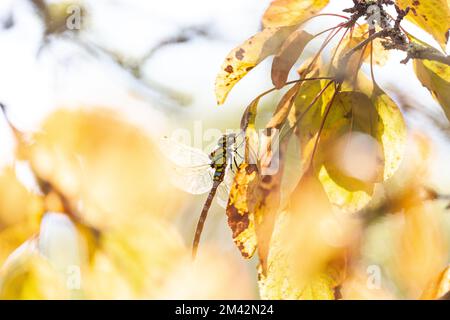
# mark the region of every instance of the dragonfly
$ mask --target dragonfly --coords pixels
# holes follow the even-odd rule
[[[209,192],[208,196],[204,204],[198,221],[192,246],[192,257],[196,257],[197,252],[202,232],[206,219],[214,198],[216,197],[218,204],[225,208],[227,204],[234,173],[239,164],[238,159],[243,157],[239,154],[239,149],[244,142],[238,145],[236,141],[239,135],[235,133],[229,133],[221,136],[214,150],[209,154],[204,153],[202,150],[191,147],[166,137],[162,139],[161,147],[164,154],[171,162],[174,166],[172,172],[172,183],[177,187],[182,190],[192,194],[203,194]]]

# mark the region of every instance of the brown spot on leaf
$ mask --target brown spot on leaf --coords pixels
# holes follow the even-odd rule
[[[341,300],[343,297],[341,291],[341,287],[340,285],[334,288],[334,296],[335,300]]]
[[[246,259],[250,258],[250,255],[246,252],[245,247],[243,243],[240,243],[239,242],[238,247],[243,257]]]
[[[235,206],[232,205],[227,208],[228,222],[229,225],[233,233],[233,237],[234,239],[238,237],[242,232],[248,228],[249,222],[248,213],[242,214],[239,213]]]
[[[239,60],[243,60],[245,51],[244,49],[240,48],[235,54],[236,58]]]
[[[228,65],[224,70],[229,73],[233,73],[234,70],[232,66],[230,65]]]
[[[257,169],[256,165],[248,165],[245,169],[247,173],[248,174],[250,175],[252,173],[257,170]]]

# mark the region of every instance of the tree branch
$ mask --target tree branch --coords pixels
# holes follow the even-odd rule
[[[373,33],[366,39],[350,50],[343,56],[342,63],[345,65],[353,54],[367,46],[371,42],[378,38],[383,39],[382,43],[385,49],[388,50],[394,49],[406,52],[407,56],[401,63],[406,63],[411,59],[429,60],[439,62],[450,66],[450,57],[442,53],[435,48],[423,45],[419,43],[410,41],[406,35],[406,32],[402,30],[400,23],[409,12],[409,8],[403,10],[396,6],[395,6],[398,16],[389,27],[387,20],[383,23],[382,27],[383,29],[377,32]],[[354,12],[355,19],[367,14],[368,7],[367,3],[361,3],[356,0],[354,8],[345,10],[347,12]],[[391,1],[378,1],[381,16],[386,17],[382,5],[388,5],[395,4]]]
[[[386,50],[390,50],[394,49],[406,52],[407,56],[401,63],[407,63],[411,59],[415,59],[436,61],[450,66],[450,56],[443,54],[434,48],[421,45],[417,43],[400,40],[398,30],[394,28],[387,29],[384,29],[373,34],[346,53],[343,58],[344,62],[348,60],[354,53],[362,49],[368,44],[378,38],[385,40],[382,44]]]

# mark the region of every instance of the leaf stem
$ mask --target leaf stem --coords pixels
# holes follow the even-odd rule
[[[321,135],[323,130],[328,116],[335,99],[336,96],[340,91],[342,84],[340,81],[335,88],[335,92],[334,92],[332,97],[326,108],[324,115],[319,128],[317,137],[316,141],[314,145],[314,148],[311,155],[310,164],[309,166],[313,166],[313,161],[320,141]]]

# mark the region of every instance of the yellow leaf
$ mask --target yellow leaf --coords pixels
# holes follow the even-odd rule
[[[255,228],[254,213],[249,210],[249,198],[253,196],[253,191],[258,175],[256,165],[250,165],[243,162],[238,169],[232,186],[230,192],[229,200],[226,211],[228,218],[228,224],[232,231],[232,236],[235,243],[244,257],[249,259],[253,255],[256,249],[257,243]]]
[[[381,120],[377,128],[377,138],[381,143],[384,155],[384,172],[383,176],[385,180],[389,179],[398,169],[404,157],[405,147],[407,136],[407,130],[405,121],[400,109],[394,101],[383,91],[377,86],[375,86],[370,97]]]
[[[444,64],[439,62],[427,60],[422,60],[414,59],[414,69],[416,74],[422,85],[426,87],[431,93],[441,106],[447,117],[450,121],[450,66]]]
[[[287,26],[299,24],[312,17],[323,9],[329,2],[329,0],[274,0],[264,14],[263,19],[263,26],[268,27]]]
[[[208,248],[207,247],[202,250],[193,262],[189,254],[186,259],[182,259],[165,283],[163,287],[158,291],[157,299],[186,299],[190,300],[205,299],[217,300],[224,299],[255,299],[253,275],[242,272],[243,263],[241,258],[220,250],[216,247]],[[240,283],[235,282],[238,278]]]
[[[5,262],[10,255],[12,253],[22,244],[28,239],[37,233],[39,229],[38,223],[35,224],[23,223],[16,225],[12,226],[0,231],[0,267]]]
[[[301,275],[301,282],[298,278],[297,272],[301,273],[305,271],[298,268],[293,262],[291,255],[293,249],[287,249],[286,243],[284,242],[282,233],[288,230],[289,213],[284,212],[279,215],[277,220],[274,232],[272,237],[270,251],[268,259],[268,269],[266,273],[262,272],[262,267],[259,268],[259,277],[258,284],[261,298],[267,300],[335,300],[335,289],[339,284],[339,277],[334,275],[339,274],[343,271],[338,270],[331,266],[327,267],[307,276]],[[306,260],[310,259],[306,254],[302,257]],[[301,250],[300,246],[297,250]]]
[[[41,197],[28,190],[17,180],[15,172],[12,167],[6,167],[1,169],[0,176],[0,230],[7,227],[20,224],[36,223],[43,212],[43,201]]]
[[[276,54],[286,39],[296,28],[296,26],[291,27],[267,28],[247,40],[228,54],[217,76],[216,81],[215,89],[217,101],[219,105],[224,103],[228,94],[235,84],[240,80],[252,69],[269,56]]]
[[[285,122],[294,103],[296,97],[302,85],[303,84],[299,82],[294,85],[283,97],[278,104],[277,108],[269,122],[267,123],[266,128],[275,128],[279,129]]]
[[[382,280],[379,286],[374,285],[368,286],[369,280],[371,280],[367,270],[369,270],[368,267],[362,268],[362,266],[357,266],[359,267],[352,268],[350,275],[345,280],[342,285],[341,291],[343,300],[391,300],[395,299],[394,294],[390,291],[388,285],[387,287]]]
[[[373,55],[372,53],[374,63],[381,66],[385,64],[388,58],[389,50],[386,50],[382,44],[382,40],[377,38],[372,41],[371,42],[366,50],[364,50],[364,54],[361,50],[356,52],[350,59],[349,64],[353,64],[353,68],[355,68],[357,64],[358,60],[362,59],[361,63],[362,62],[370,63],[370,56],[371,48],[372,46]],[[369,28],[368,24],[363,24],[354,27],[353,31],[350,32],[345,38],[343,42],[336,50],[338,56],[342,57],[349,50],[353,48],[361,42],[368,38],[369,34]],[[349,74],[353,74],[350,71]],[[339,58],[336,60],[339,61]]]
[[[445,52],[445,46],[448,40],[448,31],[450,27],[450,12],[448,0],[427,0],[423,1],[415,0],[396,0],[396,4],[402,9],[409,7],[411,9],[406,18],[433,36],[441,46]]]
[[[153,298],[157,297],[158,291],[169,278],[171,273],[187,252],[178,234],[171,226],[164,222],[149,218],[145,221],[135,222],[131,221],[113,230],[109,230],[101,234],[95,246],[95,252],[90,262],[86,267],[83,288],[86,297],[92,299],[119,298]]]
[[[425,300],[438,299],[442,298],[443,297],[450,292],[450,266],[448,266],[445,270],[441,272],[437,278],[432,281],[432,282],[425,291],[422,295],[421,299]]]
[[[332,61],[338,75],[348,81],[353,82],[355,81],[363,62],[370,57],[370,46],[364,47],[362,49],[355,51],[349,56],[348,53],[368,37],[368,25],[364,25],[355,28],[353,32],[350,32],[336,50],[336,59]]]
[[[69,291],[66,286],[65,279],[51,266],[49,262],[38,254],[32,254],[19,258],[10,264],[0,272],[0,299],[65,299],[69,298]]]
[[[296,62],[299,58],[303,51],[305,47],[313,38],[313,36],[307,32],[302,30],[297,30],[290,35],[283,44],[277,54],[274,58],[272,66],[272,71],[271,75],[274,86],[278,89],[282,88],[286,84],[289,73],[292,67]]]
[[[336,96],[327,117],[319,142],[318,150],[315,161],[315,166],[320,169],[319,177],[332,203],[346,210],[351,211],[357,210],[367,203],[373,190],[374,183],[382,180],[384,160],[378,133],[383,127],[376,109],[370,99],[365,94],[358,92],[339,92]],[[320,168],[320,163],[325,166]]]
[[[228,223],[233,233],[233,239],[240,251],[245,258],[251,258],[257,246],[260,263],[264,274],[266,270],[267,264],[267,257],[276,214],[279,209],[281,181],[284,170],[284,160],[283,160],[289,139],[281,141],[278,153],[272,154],[267,150],[266,158],[261,159],[259,165],[243,163],[239,167],[232,186],[226,212],[228,216]],[[271,163],[274,155],[278,157],[277,161],[278,165],[276,171],[268,173],[264,169],[267,164]],[[269,143],[272,137],[268,137]]]
[[[382,152],[376,151],[371,157],[364,161],[358,161],[358,156],[349,152],[343,154],[349,156],[349,164],[353,163],[353,168],[360,172],[358,175],[365,176],[365,173],[376,172],[376,179],[368,179],[374,182],[379,181],[385,181],[391,177],[398,169],[404,157],[407,132],[406,124],[399,108],[392,99],[377,86],[372,83],[364,76],[360,74],[358,86],[367,97],[362,100],[367,102],[362,104],[355,101],[350,104],[363,112],[357,114],[360,119],[367,119],[362,122],[371,125],[365,127],[371,130],[363,133],[369,134],[378,144]],[[342,181],[336,180],[336,176],[332,172],[328,172],[331,166],[321,167],[319,176],[329,197],[331,202],[339,206],[345,210],[352,211],[359,210],[370,201],[371,197],[369,190],[353,190],[348,186],[354,184],[355,180],[344,180],[344,185]],[[324,130],[324,140],[330,139],[326,136],[331,136],[331,141],[333,141],[334,134],[341,128],[348,128],[349,120],[342,117],[342,112],[326,121],[330,130]],[[364,109],[360,109],[363,105],[370,107],[371,113],[364,113]],[[331,116],[339,110],[331,110]],[[343,157],[338,157],[339,162],[343,160]],[[365,116],[372,114],[370,119]],[[368,155],[363,152],[364,158]],[[380,168],[373,171],[372,168]],[[359,97],[363,93],[358,93]],[[366,100],[370,98],[370,103]],[[368,166],[369,162],[373,164]]]
[[[319,96],[322,90],[327,91],[325,82],[320,81],[308,81],[303,83],[296,97],[294,108],[289,116],[290,125],[297,125],[297,129],[296,133],[299,140],[301,153],[301,164],[303,172],[307,170],[310,163],[312,153],[321,121],[322,107],[324,103],[324,96],[323,94]],[[317,76],[316,72],[311,76]]]
[[[5,260],[16,248],[39,230],[39,220],[44,211],[43,198],[26,189],[17,179],[14,169],[10,167],[1,168],[0,179],[0,266]]]
[[[85,223],[100,229],[119,226],[131,219],[135,220],[148,215],[166,216],[178,205],[177,197],[169,196],[173,190],[170,182],[162,178],[161,161],[154,143],[144,131],[122,119],[123,117],[111,110],[98,108],[75,110],[62,109],[52,114],[45,120],[42,128],[33,137],[35,142],[30,148],[30,164],[39,178],[50,183],[70,201],[74,207],[80,208],[79,217]],[[82,206],[74,205],[81,202]]]
[[[261,298],[266,299],[335,299],[335,289],[341,282],[344,274],[343,255],[343,249],[349,242],[338,234],[342,231],[337,228],[326,228],[327,224],[335,219],[331,206],[319,180],[310,173],[306,173],[302,178],[293,194],[286,210],[278,215],[270,245],[266,275],[259,269],[259,283]]]
[[[421,203],[417,206],[409,209],[405,212],[403,228],[398,233],[398,240],[395,250],[395,264],[393,269],[393,273],[402,289],[404,289],[410,298],[417,299],[421,296],[428,285],[447,265],[449,254],[449,248],[442,220],[436,205],[432,203]]]

